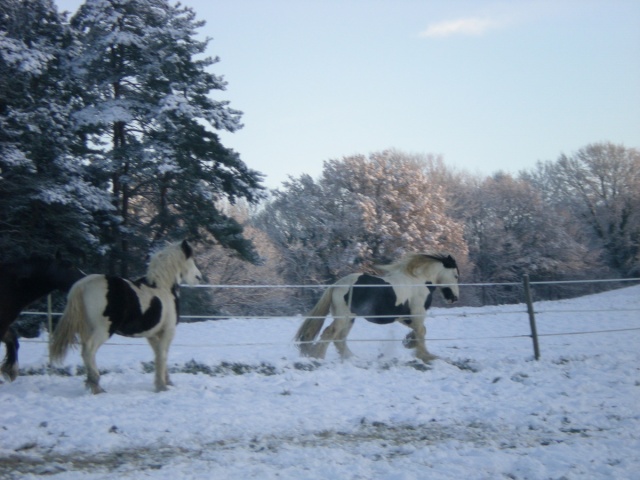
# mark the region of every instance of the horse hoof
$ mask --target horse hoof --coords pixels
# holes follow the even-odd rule
[[[429,364],[430,362],[439,358],[438,356],[428,353],[425,354],[417,355],[417,359],[418,358],[424,362],[424,363]]]
[[[303,342],[298,345],[298,346],[301,356],[313,358],[316,357],[316,348],[315,344],[308,342]]]
[[[409,349],[413,349],[417,347],[417,344],[415,332],[410,332],[409,335],[408,333],[402,343],[405,348]]]
[[[96,395],[97,394],[106,393],[106,392],[99,384],[91,383],[86,383],[88,384],[86,386],[90,389],[92,394]]]
[[[2,377],[6,380],[10,382],[14,382],[18,375],[18,369],[17,364],[9,368],[5,367],[2,368]]]

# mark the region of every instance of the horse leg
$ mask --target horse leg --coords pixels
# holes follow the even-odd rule
[[[19,344],[17,335],[12,328],[8,328],[2,338],[2,342],[5,343],[6,351],[6,356],[1,368],[2,375],[10,381],[14,381],[17,378],[19,369],[18,362],[18,354]]]
[[[346,338],[351,328],[352,323],[350,319],[338,317],[334,319],[332,323],[323,331],[320,337],[320,341],[315,345],[315,357],[324,359],[328,348],[330,343],[333,342],[343,360],[353,355],[346,343]]]
[[[312,356],[317,358],[324,359],[329,345],[336,337],[339,331],[339,319],[334,319],[332,323],[326,328],[323,331],[318,342],[314,346],[314,351]]]
[[[155,335],[147,338],[147,339],[153,350],[155,355],[155,383],[156,391],[158,392],[167,390],[167,386],[172,386],[173,384],[170,379],[167,367],[168,349],[174,334],[165,330],[164,330]]]
[[[334,343],[342,359],[346,359],[352,357],[353,355],[346,342],[346,339],[352,327],[355,320],[354,318],[349,318],[345,319],[340,319],[340,327],[337,332],[335,338]]]
[[[406,337],[404,343],[407,348],[415,348],[415,356],[426,363],[428,363],[438,357],[428,352],[425,341],[426,331],[423,318],[417,318],[416,317],[409,319],[409,318],[400,320],[400,322],[413,330]]]
[[[95,359],[98,348],[108,339],[108,333],[103,335],[99,335],[101,332],[94,331],[88,339],[82,339],[82,356],[87,372],[86,386],[90,389],[93,394],[105,393],[105,390],[99,385],[100,375]]]

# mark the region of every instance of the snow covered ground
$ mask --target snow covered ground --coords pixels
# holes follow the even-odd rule
[[[99,351],[98,361],[106,394],[93,396],[84,389],[84,378],[75,374],[81,362],[76,351],[67,358],[65,371],[74,374],[46,373],[47,351],[45,342],[23,340],[20,353],[22,374],[16,382],[0,385],[0,478],[102,479],[109,478],[132,479],[501,479],[632,479],[640,476],[640,285],[573,300],[536,303],[541,360],[534,361],[525,306],[433,309],[427,321],[429,350],[441,357],[426,369],[400,343],[408,330],[400,325],[378,326],[359,319],[351,334],[351,348],[358,356],[342,363],[332,346],[325,362],[300,359],[291,341],[300,319],[233,320],[180,325],[169,357],[175,385],[169,392],[155,393],[150,365],[152,354],[145,341],[115,337]],[[601,333],[570,335],[553,334],[590,331]]]

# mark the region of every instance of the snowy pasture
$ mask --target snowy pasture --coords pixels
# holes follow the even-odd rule
[[[534,361],[525,306],[438,308],[428,312],[428,347],[441,358],[425,368],[400,344],[408,330],[400,325],[376,326],[359,318],[349,338],[356,357],[342,363],[332,346],[325,361],[301,359],[291,341],[301,319],[241,319],[180,325],[168,359],[175,385],[166,393],[153,392],[152,353],[145,341],[115,337],[97,353],[106,395],[91,396],[85,389],[78,352],[72,352],[62,369],[48,370],[46,339],[21,341],[21,375],[16,382],[0,384],[0,478],[103,479],[219,479],[625,479],[638,478],[640,466],[640,285],[571,300],[535,303],[542,359]]]

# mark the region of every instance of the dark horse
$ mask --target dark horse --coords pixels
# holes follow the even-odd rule
[[[82,272],[72,266],[70,262],[47,257],[31,256],[31,257],[0,264],[0,338],[6,347],[6,355],[1,370],[3,376],[12,381],[18,376],[18,353],[19,345],[16,333],[10,326],[24,308],[36,300],[56,290],[67,292],[75,282],[85,276]]]

